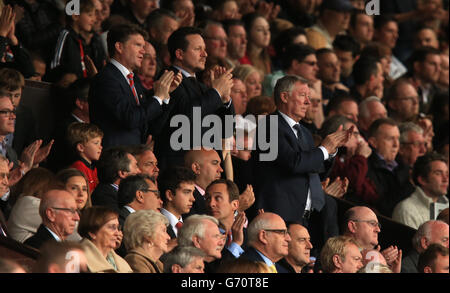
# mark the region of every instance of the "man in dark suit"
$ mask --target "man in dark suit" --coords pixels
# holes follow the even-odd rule
[[[248,242],[249,246],[240,257],[252,261],[257,261],[264,262],[270,269],[273,273],[287,273],[286,269],[278,264],[276,263],[288,254],[288,245],[291,240],[284,221],[278,214],[264,212],[254,218],[248,227]]]
[[[161,174],[158,181],[160,193],[163,200],[163,207],[160,212],[168,219],[169,225],[167,228],[167,232],[172,239],[177,237],[179,230],[183,224],[183,219],[182,215],[188,213],[193,206],[194,198],[193,193],[195,188],[194,186],[195,174],[190,169],[183,167],[175,167],[164,170]]]
[[[67,237],[73,233],[76,227],[76,222],[80,220],[75,199],[71,194],[64,189],[53,189],[46,193],[41,200],[39,208],[39,212],[42,219],[42,223],[39,227],[35,235],[27,239],[24,243],[38,249],[47,241],[64,241]]]
[[[169,108],[159,123],[159,135],[155,145],[155,153],[159,160],[161,170],[172,165],[183,165],[186,150],[185,146],[191,149],[195,146],[199,146],[201,137],[209,128],[202,127],[200,132],[197,128],[200,127],[193,124],[199,119],[194,119],[194,107],[200,107],[201,111],[200,120],[208,115],[213,114],[217,115],[223,119],[225,114],[233,114],[234,110],[231,101],[230,94],[233,82],[232,79],[231,70],[226,71],[224,68],[218,68],[215,73],[210,75],[210,88],[196,79],[196,73],[205,69],[205,64],[207,55],[203,38],[199,29],[191,27],[182,27],[174,32],[169,38],[168,43],[168,48],[173,66],[169,69],[177,73],[181,72],[183,76],[183,80],[178,88],[171,92],[170,98]],[[183,133],[183,142],[179,145],[179,137],[171,140],[172,135],[181,134],[179,126],[175,127],[170,126],[170,119],[176,115],[181,115],[188,118],[189,124],[189,134]],[[177,151],[175,147],[183,147]],[[217,145],[222,142],[213,142]],[[190,141],[187,143],[186,135]],[[199,136],[194,135],[198,131]],[[176,146],[172,143],[178,143]]]
[[[120,181],[118,193],[118,203],[120,208],[119,213],[119,222],[122,227],[128,215],[140,210],[153,210],[159,212],[162,207],[162,203],[156,183],[155,179],[145,174],[139,174],[130,176]]]
[[[103,151],[97,164],[98,176],[100,182],[93,192],[91,197],[93,205],[98,205],[110,207],[118,211],[119,210],[118,197],[117,193],[121,180],[131,175],[135,175],[141,172],[139,168],[138,169],[136,158],[122,148],[117,147],[115,148],[111,148]]]
[[[207,214],[207,210],[205,200],[205,191],[208,185],[215,180],[220,179],[223,171],[221,164],[221,158],[215,150],[199,149],[201,150],[191,150],[187,152],[184,158],[185,166],[190,169],[195,173],[195,185],[194,196],[195,200],[189,213],[183,216],[186,217],[193,214]]]
[[[149,134],[149,124],[155,119],[162,114],[162,105],[164,101],[169,99],[169,90],[175,75],[171,72],[165,72],[159,81],[155,83],[155,93],[153,97],[143,96],[144,90],[138,78],[134,76],[133,71],[141,66],[143,56],[145,52],[144,48],[145,42],[144,37],[146,33],[136,26],[130,25],[118,25],[109,30],[107,42],[109,55],[113,58],[94,79],[91,85],[89,93],[89,110],[91,123],[98,125],[104,131],[103,143],[104,147],[123,145],[133,145],[145,143]]]
[[[324,161],[328,160],[331,154],[335,154],[338,147],[343,145],[348,139],[353,129],[345,131],[341,127],[335,132],[329,135],[324,139],[319,147],[315,147],[311,133],[298,123],[304,117],[310,104],[309,97],[309,90],[307,81],[297,76],[285,76],[278,81],[275,87],[274,96],[278,111],[266,117],[264,121],[267,129],[257,129],[258,140],[270,138],[270,142],[268,152],[262,150],[263,145],[258,145],[252,156],[254,167],[254,182],[256,202],[256,208],[275,213],[282,217],[285,221],[302,223],[308,229],[310,216],[313,211],[321,211],[325,204],[325,199],[319,176],[318,175],[326,170]],[[277,128],[271,130],[269,126],[273,121],[277,121]]]

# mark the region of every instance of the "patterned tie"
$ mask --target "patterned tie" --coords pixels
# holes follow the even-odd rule
[[[132,91],[136,101],[137,105],[141,105],[140,104],[137,94],[134,84],[133,73],[129,73],[127,76],[131,90]]]
[[[271,264],[273,265],[269,266],[269,270],[270,269],[272,273],[278,273],[276,268],[275,265],[276,264]]]
[[[179,221],[180,222],[177,222],[175,226],[177,229],[177,230],[181,229],[182,225],[183,227],[183,222]]]

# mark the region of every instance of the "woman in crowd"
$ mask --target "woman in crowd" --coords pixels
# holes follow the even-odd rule
[[[81,211],[86,208],[92,206],[89,194],[89,186],[85,176],[82,172],[77,169],[73,168],[68,168],[62,170],[56,175],[57,179],[61,181],[64,185],[66,190],[74,196],[77,206],[77,210]],[[76,229],[72,235],[68,236],[67,240],[72,241],[78,241],[82,239]]]
[[[132,269],[125,260],[113,251],[119,246],[118,243],[122,236],[119,225],[118,218],[118,214],[115,210],[101,206],[86,208],[82,213],[78,228],[78,232],[83,239],[81,243],[87,259],[87,264],[89,272],[94,273],[131,273]]]
[[[163,265],[159,258],[165,253],[169,252],[168,245],[170,238],[166,231],[166,228],[169,224],[167,218],[160,213],[150,210],[141,210],[129,215],[126,220],[124,226],[124,241],[128,253],[125,258],[133,270],[134,272],[145,273],[163,273]]]
[[[139,76],[141,83],[146,90],[150,90],[153,89],[153,84],[157,69],[156,51],[152,44],[148,42],[146,42],[144,47],[145,51],[142,61],[141,67],[137,71],[137,75]]]
[[[262,95],[262,87],[263,75],[256,67],[249,65],[241,65],[236,67],[235,67],[232,73],[233,77],[234,77],[243,81],[246,87],[246,91],[248,100],[250,100],[254,97]]]
[[[244,16],[242,19],[244,23],[247,34],[248,41],[247,46],[247,50],[246,54],[240,61],[241,64],[250,64],[254,66],[264,74],[271,74],[272,68],[271,59],[268,50],[270,43],[271,37],[270,26],[267,20],[262,16],[256,13],[252,13]]]
[[[10,237],[20,242],[23,242],[27,239],[35,234],[42,220],[39,214],[39,207],[42,196],[55,185],[56,176],[52,172],[44,168],[33,168],[14,186],[11,197],[12,205],[12,209],[8,221],[8,229]]]

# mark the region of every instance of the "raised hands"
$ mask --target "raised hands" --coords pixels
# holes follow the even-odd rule
[[[323,187],[325,193],[331,196],[338,198],[342,198],[346,193],[348,188],[349,182],[349,181],[345,176],[343,180],[339,177],[338,177],[330,184],[329,185],[330,179],[328,178],[322,183],[322,187]]]
[[[364,139],[360,137],[358,143],[356,150],[356,154],[364,157],[367,158],[371,155],[372,151],[372,150],[368,144]]]
[[[169,92],[171,93],[172,92],[181,84],[183,77],[183,76],[180,71],[174,76],[174,77],[172,82],[170,86]]]
[[[173,71],[168,71],[166,70],[159,80],[157,80],[154,84],[154,93],[155,95],[163,100],[169,99],[170,97],[169,92],[171,88],[171,86],[174,80],[174,75],[175,75]]]
[[[234,242],[240,246],[242,246],[242,245],[244,241],[244,235],[243,231],[244,225],[246,221],[246,217],[244,212],[238,212],[238,214],[235,218],[235,219],[231,228],[232,233],[233,241]]]
[[[35,159],[36,154],[42,144],[42,140],[37,140],[31,144],[24,149],[21,156],[21,167],[23,172],[25,173],[29,171],[33,167]]]
[[[52,139],[47,145],[41,148],[40,147],[36,153],[33,164],[34,165],[38,164],[45,160],[49,154],[51,150],[54,140]],[[42,140],[40,140],[40,141],[42,145]]]
[[[354,128],[354,126],[352,126],[347,130],[343,130],[343,126],[341,125],[336,132],[330,134],[322,141],[321,145],[327,150],[329,154],[334,154],[337,150],[337,148],[343,146],[349,139],[353,134]]]
[[[18,41],[15,35],[15,21],[16,15],[12,7],[8,5],[7,5],[3,7],[0,18],[0,36],[6,37],[10,39],[12,45],[14,46],[18,45]]]
[[[239,197],[239,206],[238,211],[240,211],[242,212],[246,210],[251,206],[252,206],[255,201],[255,198],[252,185],[247,185],[246,189],[244,191]]]
[[[224,67],[216,66],[210,70],[209,74],[211,86],[216,89],[221,97],[223,102],[226,103],[230,101],[231,97],[230,96],[232,86],[233,88],[233,83],[231,71],[234,70],[231,68],[227,70]]]
[[[257,12],[266,18],[269,22],[275,20],[275,19],[278,15],[281,9],[282,8],[278,5],[276,5],[272,2],[273,3],[269,3],[262,1],[260,1],[258,5]]]

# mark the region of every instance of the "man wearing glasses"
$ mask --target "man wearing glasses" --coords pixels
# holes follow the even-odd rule
[[[254,218],[248,227],[248,240],[249,248],[240,256],[243,258],[252,261],[264,262],[270,269],[274,273],[287,273],[288,271],[277,263],[279,260],[288,255],[288,248],[291,238],[288,233],[286,225],[283,219],[277,214],[267,212],[260,214]]]
[[[127,177],[120,182],[118,193],[118,203],[120,208],[119,213],[119,222],[122,227],[129,214],[133,213],[140,210],[153,210],[159,213],[162,207],[162,203],[155,179],[145,174],[138,174]]]
[[[39,213],[42,219],[42,223],[39,227],[35,235],[27,239],[24,243],[25,244],[38,249],[45,243],[48,241],[56,241],[60,242],[65,240],[70,235],[74,232],[77,223],[80,219],[74,197],[70,193],[63,189],[53,189],[44,194],[39,207]]]
[[[359,250],[370,250],[376,248],[378,249],[378,235],[381,231],[381,226],[375,213],[369,208],[362,206],[355,206],[344,213],[344,235],[352,237],[358,244]],[[382,253],[389,267],[400,260],[402,256],[401,250],[398,250],[396,246],[391,246],[380,252]]]

